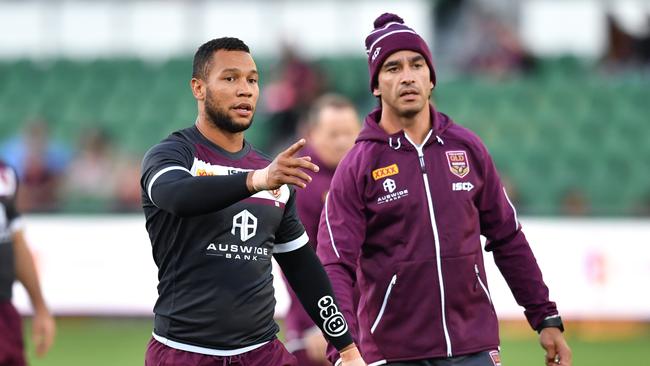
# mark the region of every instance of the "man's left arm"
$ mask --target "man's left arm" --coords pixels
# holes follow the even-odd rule
[[[274,255],[289,283],[303,306],[314,322],[321,330],[325,336],[337,349],[341,353],[351,348],[356,348],[349,331],[347,323],[339,309],[328,277],[313,249],[310,245],[304,245],[298,249],[288,252]]]
[[[556,364],[557,356],[563,365],[571,365],[571,353],[562,335],[563,327],[555,303],[549,300],[549,291],[533,253],[518,221],[516,209],[509,198],[487,149],[481,144],[483,156],[482,166],[483,188],[477,198],[477,205],[479,209],[481,232],[487,239],[485,250],[492,252],[496,264],[506,281],[518,304],[524,307],[526,317],[531,327],[540,333],[540,343],[547,352],[547,365]]]
[[[11,233],[16,278],[25,288],[30,298],[34,313],[32,324],[32,338],[34,342],[37,356],[44,356],[48,351],[54,341],[55,327],[54,320],[47,307],[42,294],[36,269],[32,255],[25,238],[23,226],[24,222],[21,214],[16,206],[16,198],[19,187],[17,175],[13,169],[3,170],[0,166],[0,178],[4,179],[9,188],[6,207],[4,207],[8,226]]]
[[[53,343],[55,334],[55,322],[46,304],[42,294],[38,276],[32,254],[25,239],[23,230],[16,230],[13,235],[14,254],[15,258],[16,277],[26,290],[28,294],[33,308],[34,314],[32,322],[32,337],[36,350],[36,354],[40,357],[44,356],[48,351]]]
[[[295,204],[295,193],[292,188],[291,195],[285,207],[285,213],[279,229],[276,233],[276,243],[274,247],[274,257],[281,268],[288,282],[307,313],[313,321],[321,330],[330,343],[336,348],[340,355],[344,365],[365,365],[353,340],[348,327],[347,321],[339,310],[329,278],[313,249],[308,243],[309,239],[297,214]]]

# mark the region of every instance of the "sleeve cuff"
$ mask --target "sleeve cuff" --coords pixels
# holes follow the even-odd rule
[[[274,243],[273,253],[284,253],[288,252],[293,251],[300,248],[309,242],[309,238],[306,232],[303,232],[303,234],[297,238],[288,242],[282,243]]]

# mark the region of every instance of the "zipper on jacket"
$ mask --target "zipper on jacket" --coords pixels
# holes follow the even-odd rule
[[[478,265],[476,264],[475,263],[474,270],[475,268],[475,273],[479,284],[483,290],[488,299],[490,303],[491,305],[492,303],[491,296],[486,286],[485,285],[482,281],[480,276],[479,273]]]
[[[424,161],[424,156],[422,155],[418,155],[420,164],[421,171],[424,175],[426,173],[426,169]]]
[[[427,198],[428,209],[429,213],[430,221],[434,236],[437,268],[441,303],[441,315],[443,328],[447,350],[447,357],[452,357],[452,346],[446,320],[445,307],[445,292],[441,266],[440,243],[433,205],[432,197],[425,165],[423,149],[426,143],[432,134],[433,130],[430,130],[421,145],[417,145],[405,134],[406,139],[414,146],[417,151]]]
[[[370,330],[371,334],[373,334],[381,319],[384,313],[391,291],[393,287],[396,283],[397,276],[398,275],[394,274],[387,288],[383,301],[382,305],[374,322]]]

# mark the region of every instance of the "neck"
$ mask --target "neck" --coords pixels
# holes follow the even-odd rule
[[[428,105],[416,114],[414,116],[406,117],[398,115],[395,111],[385,105],[382,109],[381,119],[379,125],[389,134],[393,134],[403,130],[410,140],[417,144],[422,144],[431,127],[432,129],[430,110]]]
[[[232,133],[222,130],[209,121],[207,117],[204,113],[200,113],[195,123],[196,127],[205,138],[232,154],[238,152],[243,148],[244,132]]]

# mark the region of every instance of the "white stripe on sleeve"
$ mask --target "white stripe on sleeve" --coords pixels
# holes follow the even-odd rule
[[[331,227],[329,220],[328,204],[329,192],[326,196],[324,206],[325,204],[325,213],[326,223],[328,231],[330,237],[330,241],[334,251],[338,259],[339,258],[340,260],[340,256],[336,247],[335,244]]]
[[[306,232],[303,232],[303,234],[297,238],[288,242],[284,243],[274,243],[273,253],[284,253],[292,251],[300,248],[309,242],[309,238]]]
[[[152,197],[152,187],[156,180],[162,175],[167,172],[174,170],[180,170],[185,171],[190,174],[191,174],[189,170],[187,168],[180,166],[171,166],[164,168],[157,172],[150,181],[147,189],[147,193],[149,198],[155,206],[155,203]]]
[[[515,226],[515,230],[517,230],[519,227],[519,223],[517,217],[517,212],[514,206],[508,196],[505,187],[503,187],[503,191],[507,201],[511,207],[514,213]]]

